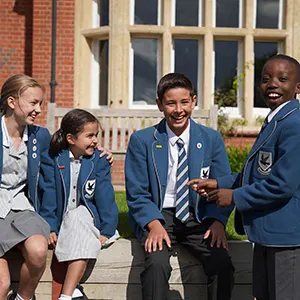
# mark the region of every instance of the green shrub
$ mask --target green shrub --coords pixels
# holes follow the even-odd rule
[[[248,145],[246,145],[246,146],[242,148],[238,147],[228,146],[226,149],[230,164],[232,173],[236,173],[241,171],[244,163],[250,150],[250,146]]]

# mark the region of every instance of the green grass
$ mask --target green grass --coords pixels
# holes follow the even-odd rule
[[[123,238],[127,238],[132,237],[134,236],[130,227],[128,220],[128,209],[126,201],[126,194],[123,192],[116,192],[116,202],[118,206],[119,210],[119,222],[118,229],[120,234]],[[242,240],[246,239],[246,236],[242,236],[237,234],[234,229],[234,217],[233,213],[232,213],[228,221],[226,229],[229,241],[230,240]]]

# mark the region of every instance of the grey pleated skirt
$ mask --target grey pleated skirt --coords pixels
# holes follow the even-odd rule
[[[49,238],[50,230],[49,226],[46,221],[39,216],[36,212],[28,210],[23,211],[10,211],[8,215],[4,219],[0,218],[0,258],[7,252],[15,246],[20,243],[24,241],[28,238],[34,235],[43,235],[47,239]]]
[[[81,205],[76,208],[66,213],[63,219],[59,233],[55,251],[56,256],[59,262],[68,261],[79,259],[93,259],[97,258],[101,248],[100,238],[100,234],[99,230],[95,227],[92,216],[86,207]]]

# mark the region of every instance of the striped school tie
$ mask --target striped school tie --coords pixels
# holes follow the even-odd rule
[[[186,152],[184,148],[184,141],[180,138],[176,141],[178,148],[178,162],[176,178],[176,212],[175,216],[184,223],[188,219],[189,215],[189,189],[186,185],[189,179],[188,176],[188,164]]]

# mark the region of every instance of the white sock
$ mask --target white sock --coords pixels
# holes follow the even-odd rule
[[[82,292],[77,288],[76,287],[72,295],[72,298],[81,297],[83,296]]]
[[[15,298],[15,300],[24,300],[18,293]]]
[[[58,300],[71,300],[72,298],[72,296],[68,296],[68,295],[61,294]]]

